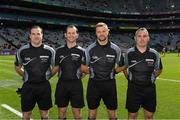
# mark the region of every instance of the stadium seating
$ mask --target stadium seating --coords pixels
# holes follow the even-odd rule
[[[176,11],[180,9],[180,2],[177,0],[163,0],[163,3],[165,4],[161,4],[162,1],[152,0],[119,0],[121,1],[115,0],[110,0],[112,1],[106,0],[23,0],[26,1],[33,2],[37,3],[53,5],[58,6],[68,7],[72,8],[88,10],[93,11],[97,11],[109,13],[123,13],[146,12],[163,12]]]
[[[23,45],[27,43],[29,39],[29,29],[31,28],[20,28],[6,27],[2,27],[0,30],[0,43],[1,49],[7,49],[11,50],[16,48],[16,49]],[[165,32],[167,33],[150,33],[150,37],[151,41],[150,40],[150,45],[154,45],[159,44],[163,46],[167,46],[169,48],[167,49],[174,50],[176,47],[176,43],[179,41],[180,35],[179,33],[169,33]],[[127,48],[131,47],[134,43],[134,33],[110,33],[109,39],[116,44],[124,51],[126,51]],[[65,44],[65,40],[64,35],[62,30],[44,30],[44,43],[45,43],[55,48],[56,48],[64,44]],[[77,43],[81,46],[85,48],[89,45],[96,40],[96,36],[95,36],[94,32],[90,32],[84,31],[86,32],[81,32],[79,33],[79,37],[77,41]]]

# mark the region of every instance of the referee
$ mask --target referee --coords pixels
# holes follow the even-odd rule
[[[23,119],[30,119],[32,112],[33,109],[37,101],[38,106],[40,110],[41,119],[48,119],[48,110],[52,107],[51,92],[51,87],[49,81],[48,81],[51,75],[50,69],[51,70],[50,66],[55,64],[54,63],[55,55],[55,51],[50,47],[42,43],[43,35],[43,31],[41,27],[37,26],[33,26],[31,29],[30,38],[30,43],[21,47],[17,52],[16,57],[15,65],[15,69],[18,74],[23,77],[24,85],[23,83],[21,94],[21,106],[23,114]]]
[[[145,119],[153,119],[153,113],[155,112],[156,108],[156,92],[155,81],[157,76],[159,76],[162,70],[162,66],[160,56],[158,52],[148,47],[149,39],[149,34],[146,28],[140,28],[136,31],[135,36],[135,40],[136,44],[135,47],[128,49],[125,55],[125,64],[127,69],[124,72],[128,80],[128,87],[127,92],[126,107],[128,111],[128,119],[137,119],[139,107],[143,107],[144,111],[144,115]]]
[[[86,73],[90,72],[90,76],[88,84],[87,93],[87,100],[89,111],[89,116],[88,114],[89,119],[96,119],[97,109],[100,104],[100,100],[103,99],[104,103],[106,106],[109,118],[110,119],[116,119],[117,100],[117,96],[116,83],[114,76],[117,71],[115,70],[115,66],[117,63],[118,72],[122,71],[123,65],[123,58],[121,54],[121,51],[119,47],[108,40],[108,36],[109,32],[108,26],[104,23],[100,22],[100,23],[96,24],[96,31],[97,41],[90,45],[86,50],[86,64],[87,66],[83,68]]]
[[[72,110],[74,117],[74,119],[81,119],[81,108],[85,107],[84,106],[83,88],[81,80],[81,74],[80,70],[81,64],[85,59],[85,50],[76,44],[76,41],[78,37],[78,30],[75,26],[71,25],[69,26],[67,26],[65,34],[66,42],[66,44],[60,47],[56,50],[55,65],[55,66],[52,71],[52,72],[54,75],[57,71],[59,74],[59,79],[56,87],[55,98],[55,103],[58,107],[58,118],[61,119],[66,119],[66,115],[67,109],[69,102],[71,102]]]

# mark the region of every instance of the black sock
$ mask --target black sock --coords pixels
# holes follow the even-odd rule
[[[89,118],[88,116],[88,120],[96,120],[96,118]]]
[[[41,117],[41,120],[48,120],[48,117],[46,118]]]
[[[62,118],[58,117],[58,120],[66,120],[66,116],[65,118]]]
[[[109,120],[117,120],[117,116],[116,118],[109,118]]]

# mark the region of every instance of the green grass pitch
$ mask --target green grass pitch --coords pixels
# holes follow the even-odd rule
[[[180,119],[180,57],[177,57],[177,54],[173,53],[175,54],[168,54],[164,57],[160,57],[162,58],[163,68],[164,68],[162,73],[160,77],[156,80],[157,96],[157,110],[155,114],[155,119]],[[14,56],[0,56],[0,105],[2,104],[6,104],[10,106],[19,111],[21,111],[20,101],[20,97],[15,92],[18,87],[21,87],[22,83],[22,82],[21,78],[17,75],[14,69]],[[127,81],[124,77],[122,73],[121,73],[116,76],[116,80],[118,93],[118,104],[117,115],[119,119],[127,119],[127,112],[125,108],[126,93],[127,85]],[[0,106],[0,119],[21,119],[13,113],[7,110]],[[98,111],[97,119],[104,119],[108,118],[107,115],[106,109],[103,103],[102,101]],[[57,76],[53,77],[50,81],[52,88],[52,92],[53,103],[54,101],[54,94],[57,81]],[[50,119],[56,119],[57,117],[57,107],[54,105],[50,110]],[[36,119],[40,118],[39,113],[37,107],[37,105],[33,111],[32,118]],[[84,104],[86,104],[82,111],[82,116],[85,120],[86,119],[88,114],[87,103]],[[86,89],[87,85],[88,77],[86,77],[82,79],[84,87],[84,97],[85,95],[86,97]],[[71,109],[68,109],[67,118],[73,118],[72,115]],[[139,119],[143,118],[143,113],[142,109],[140,109],[138,117]],[[86,102],[85,96],[84,98]]]

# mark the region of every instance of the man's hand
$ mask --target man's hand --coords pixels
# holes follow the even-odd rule
[[[54,76],[58,71],[59,73],[59,66],[56,66],[52,68],[51,71],[51,77]]]
[[[157,77],[162,73],[162,70],[154,70],[154,74],[156,78]]]
[[[89,74],[89,67],[85,65],[81,64],[81,65],[80,69],[82,73]]]
[[[125,66],[121,66],[123,67],[117,67],[115,70],[116,75],[117,74],[122,71],[125,70]]]
[[[23,77],[24,75],[24,68],[23,70],[22,66],[15,66],[15,69],[18,74]]]

